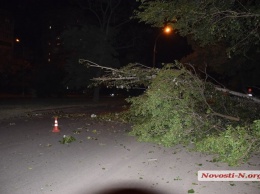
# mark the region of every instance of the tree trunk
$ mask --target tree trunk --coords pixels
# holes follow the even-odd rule
[[[95,102],[99,102],[100,94],[100,87],[98,86],[96,86],[93,93],[93,101]]]
[[[249,95],[237,92],[222,88],[215,87],[216,90],[231,94],[232,95],[241,97],[245,98],[250,99],[255,102],[258,103],[260,103],[260,99],[250,96]]]
[[[93,100],[94,102],[98,102],[100,98],[100,86],[96,86],[94,89],[93,96]],[[98,69],[96,75],[96,77],[100,77],[101,73],[101,70]]]

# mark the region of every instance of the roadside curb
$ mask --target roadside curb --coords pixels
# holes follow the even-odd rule
[[[90,104],[80,105],[69,105],[71,106],[66,105],[54,106],[51,109],[50,107],[46,108],[30,108],[30,110],[26,109],[22,110],[14,110],[13,112],[13,109],[8,110],[8,109],[2,111],[2,115],[0,111],[0,121],[2,121],[15,118],[20,118],[38,116],[43,116],[49,114],[60,114],[65,112],[68,113],[76,112],[79,113],[94,112],[98,109],[102,108],[107,111],[111,109],[112,110],[116,109],[117,108],[121,108],[125,105],[127,104],[121,102],[117,104],[111,103]],[[10,113],[5,115],[5,111]],[[86,110],[87,108],[91,108],[90,110]]]

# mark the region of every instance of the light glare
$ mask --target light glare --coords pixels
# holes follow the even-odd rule
[[[172,29],[172,28],[168,26],[164,28],[164,32],[167,33],[171,33]]]

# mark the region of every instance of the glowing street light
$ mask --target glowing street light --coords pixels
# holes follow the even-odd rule
[[[173,28],[169,26],[165,26],[167,27],[164,27],[163,31],[158,34],[155,40],[153,51],[153,67],[155,67],[156,61],[156,53],[157,41],[161,34],[162,36],[163,33],[168,34],[172,33],[173,29]]]
[[[173,30],[170,26],[166,26],[163,31],[167,34],[171,33]]]

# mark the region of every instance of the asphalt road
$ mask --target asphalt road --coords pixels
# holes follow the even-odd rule
[[[52,112],[37,110],[31,115],[6,119],[0,122],[0,153],[1,157],[0,164],[0,194],[7,194],[112,194],[183,194],[187,193],[212,194],[260,194],[260,182],[199,182],[197,175],[198,170],[260,170],[259,155],[254,155],[250,162],[239,167],[230,167],[225,164],[208,162],[213,158],[199,153],[189,152],[181,146],[166,148],[150,143],[144,143],[136,141],[135,137],[131,137],[126,133],[131,129],[130,125],[110,121],[98,120],[100,114],[115,106],[83,107],[76,107],[64,108],[58,120],[61,133],[52,133],[54,121]],[[71,135],[77,140],[68,144],[62,144],[58,141],[63,139],[64,135]],[[92,118],[94,113],[98,118]]]

